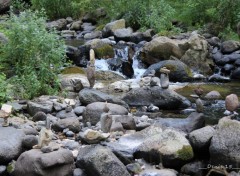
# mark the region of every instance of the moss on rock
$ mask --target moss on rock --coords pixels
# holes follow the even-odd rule
[[[178,149],[177,154],[180,159],[187,161],[185,160],[189,160],[192,159],[194,155],[193,152],[192,147],[190,146],[186,146],[186,145],[182,147],[183,148],[179,150]]]
[[[83,68],[77,67],[69,67],[65,68],[62,72],[62,74],[85,74],[85,72]]]
[[[99,47],[94,48],[95,54],[97,59],[98,58],[113,58],[114,56],[114,52],[113,47],[108,44],[104,44],[106,45],[103,45]]]

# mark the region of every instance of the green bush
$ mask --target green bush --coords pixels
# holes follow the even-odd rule
[[[8,100],[7,89],[7,83],[5,74],[1,73],[0,74],[0,104],[4,103]]]
[[[54,31],[48,32],[45,27],[45,18],[43,17],[43,13],[35,12],[28,10],[23,12],[18,16],[11,14],[10,18],[7,22],[9,29],[7,36],[9,40],[7,44],[2,47],[2,56],[0,59],[1,63],[5,64],[5,70],[10,71],[14,76],[10,79],[14,89],[15,94],[23,98],[32,98],[44,94],[50,94],[55,92],[59,89],[59,85],[57,79],[57,74],[64,61],[65,57],[64,42],[58,39],[57,35]]]
[[[66,17],[71,16],[73,15],[73,11],[72,0],[31,0],[32,6],[34,9],[38,10],[45,9],[47,16],[51,19],[62,18]]]

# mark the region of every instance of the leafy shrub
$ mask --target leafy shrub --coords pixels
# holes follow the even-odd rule
[[[73,15],[73,10],[72,1],[70,0],[31,0],[32,5],[34,9],[38,10],[45,9],[47,15],[50,19],[54,19],[59,18],[71,16]]]
[[[1,73],[0,74],[0,104],[1,104],[7,101],[8,97],[7,92],[7,83],[5,74]]]
[[[28,10],[21,13],[18,17],[12,14],[7,22],[9,29],[10,29],[7,34],[8,36],[9,42],[2,47],[2,56],[0,59],[1,63],[5,64],[5,69],[10,70],[15,76],[11,78],[11,83],[14,84],[15,93],[21,97],[26,98],[32,98],[39,95],[45,94],[49,94],[57,91],[59,87],[57,80],[57,74],[60,67],[63,63],[65,56],[64,44],[63,41],[59,40],[57,34],[53,31],[47,33],[45,26],[45,18],[43,17],[43,13],[35,12]]]

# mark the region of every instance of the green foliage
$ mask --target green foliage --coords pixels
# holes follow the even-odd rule
[[[36,12],[32,12],[29,10],[21,13],[18,17],[12,14],[7,22],[10,29],[7,34],[9,41],[7,44],[2,47],[2,56],[0,59],[1,63],[5,64],[5,68],[11,71],[15,76],[11,78],[11,83],[16,86],[13,86],[15,94],[22,98],[32,98],[39,95],[46,94],[51,94],[57,91],[59,87],[57,79],[57,74],[60,68],[63,63],[65,57],[64,42],[58,39],[57,34],[53,31],[47,33],[45,26],[45,18],[43,17],[43,13]]]
[[[32,6],[34,9],[38,10],[45,9],[47,15],[50,19],[54,19],[59,18],[71,16],[73,15],[73,10],[72,1],[70,0],[31,0]]]
[[[27,9],[30,8],[30,5],[25,2],[26,1],[20,0],[12,0],[11,2],[12,10],[15,12],[13,13],[18,13]]]
[[[8,100],[7,89],[7,83],[5,74],[1,73],[0,74],[0,104],[1,104],[7,101]]]

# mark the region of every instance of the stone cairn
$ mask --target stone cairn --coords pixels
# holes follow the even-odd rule
[[[169,76],[170,70],[169,70],[165,67],[164,67],[160,69],[160,74],[161,72],[160,77],[160,82],[161,86],[163,89],[167,89],[169,86]]]
[[[4,127],[5,127],[9,126],[9,122],[8,119],[12,112],[12,106],[7,104],[3,104],[0,111],[0,118],[3,118],[4,120],[3,124],[1,125]]]
[[[93,49],[91,49],[90,52],[90,61],[88,62],[87,71],[86,70],[87,74],[87,78],[89,82],[90,86],[90,88],[94,88],[93,87],[95,83],[95,54]]]
[[[111,110],[108,108],[107,102],[106,102],[104,107],[103,110],[103,114],[102,112],[100,120],[101,126],[101,130],[105,133],[111,132],[110,131],[110,130],[112,123],[112,117],[109,111]]]

